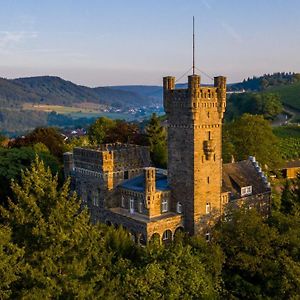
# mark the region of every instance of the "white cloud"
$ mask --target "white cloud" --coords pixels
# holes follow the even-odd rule
[[[34,31],[0,31],[0,49],[3,50],[4,50],[9,47],[13,46],[29,39],[33,39],[38,37],[38,33]]]

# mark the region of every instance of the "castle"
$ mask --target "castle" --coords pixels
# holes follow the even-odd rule
[[[73,189],[81,196],[83,205],[88,206],[93,222],[102,222],[108,225],[122,226],[128,230],[135,241],[144,244],[155,238],[165,242],[171,241],[178,230],[193,234],[204,234],[209,240],[211,227],[224,212],[225,207],[246,205],[249,209],[255,208],[265,215],[270,213],[270,184],[253,156],[244,161],[222,165],[222,121],[226,106],[226,77],[215,77],[213,86],[200,86],[200,75],[190,75],[188,79],[188,87],[184,89],[175,89],[175,77],[163,77],[163,95],[164,107],[168,120],[168,170],[155,169],[151,164],[148,147],[128,144],[107,144],[94,148],[74,148],[73,152],[64,153],[65,176],[71,176]]]

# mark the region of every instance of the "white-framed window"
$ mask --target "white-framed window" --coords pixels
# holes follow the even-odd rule
[[[165,196],[162,200],[162,212],[167,212],[168,210],[168,200]]]
[[[182,211],[182,204],[179,202],[178,201],[176,207],[177,205],[177,213],[180,213],[181,215]]]
[[[141,199],[138,204],[138,209],[139,213],[142,213],[143,209],[143,204]]]
[[[245,186],[247,187],[242,187],[241,190],[241,196],[251,195],[252,193],[252,186]]]
[[[212,203],[208,202],[206,204],[206,214],[209,214],[211,211],[211,204]]]
[[[125,207],[125,198],[123,194],[121,197],[121,206],[124,207]]]
[[[130,213],[134,213],[134,198],[131,197],[129,200],[129,203]]]

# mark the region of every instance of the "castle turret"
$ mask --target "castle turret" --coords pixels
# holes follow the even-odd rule
[[[154,201],[155,194],[156,190],[156,179],[155,168],[151,167],[149,167],[144,169],[144,187],[145,191],[146,207],[147,208],[148,208],[150,212],[151,209],[151,205]]]

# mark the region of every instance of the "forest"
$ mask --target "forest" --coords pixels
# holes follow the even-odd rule
[[[166,167],[167,162],[166,143],[166,130],[161,124],[161,119],[154,114],[143,130],[135,124],[104,118],[97,119],[90,127],[86,136],[65,141],[56,128],[37,128],[24,137],[10,140],[3,136],[0,140],[0,197],[1,201],[0,220],[0,299],[78,298],[117,299],[296,299],[300,293],[299,285],[300,271],[300,178],[284,183],[282,194],[273,201],[272,214],[267,220],[254,211],[246,208],[226,211],[226,216],[214,228],[211,242],[207,242],[200,236],[192,237],[179,233],[171,244],[160,244],[154,241],[146,246],[135,245],[128,232],[122,228],[115,228],[100,224],[91,224],[87,210],[80,210],[80,198],[70,192],[68,180],[64,182],[62,171],[62,153],[76,146],[83,146],[116,141],[142,144],[150,147],[152,159],[156,166]],[[237,160],[247,158],[250,152],[255,154],[259,162],[272,168],[277,167],[282,161],[278,136],[286,137],[290,130],[278,129],[275,135],[267,119],[260,115],[245,114],[224,126],[224,159],[230,159],[233,154]],[[295,127],[294,137],[299,133]],[[248,148],[244,147],[246,137]]]

